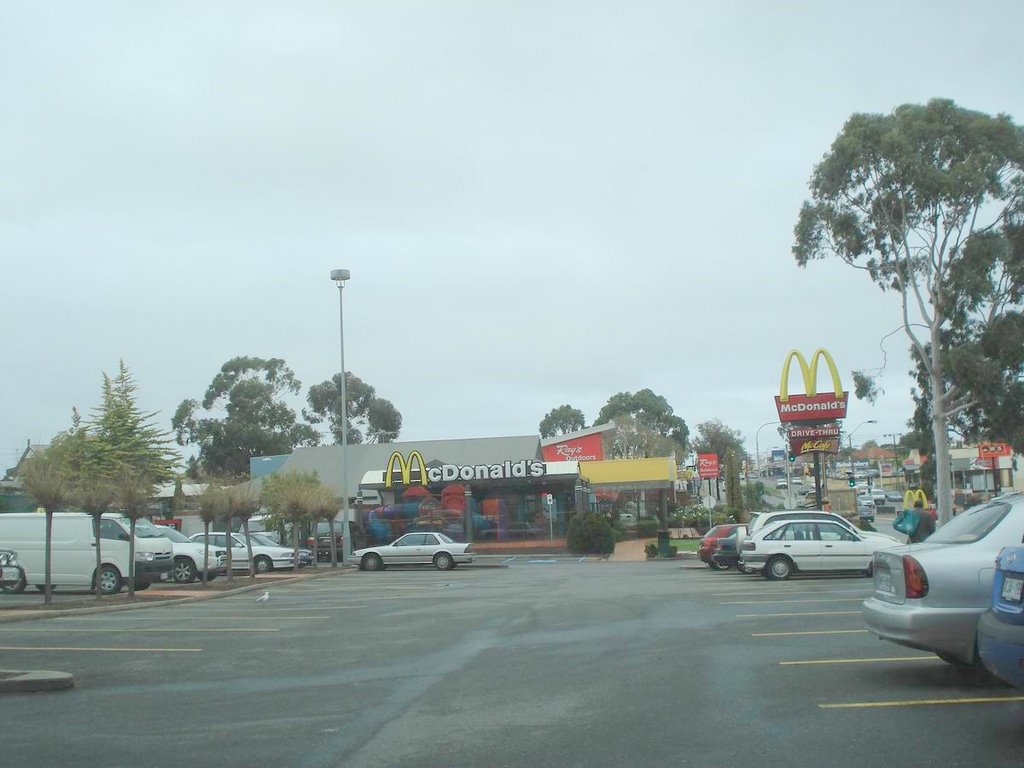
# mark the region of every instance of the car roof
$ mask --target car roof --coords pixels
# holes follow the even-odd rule
[[[792,523],[827,523],[840,524],[839,520],[843,518],[836,519],[837,515],[830,518],[788,518],[775,520],[771,521],[756,531],[752,536],[761,536],[766,533]]]

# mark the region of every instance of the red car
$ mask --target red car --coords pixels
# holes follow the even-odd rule
[[[707,532],[700,541],[698,549],[698,555],[701,561],[706,563],[712,568],[718,570],[723,570],[728,568],[728,566],[722,566],[715,562],[712,556],[715,551],[715,543],[717,539],[726,537],[733,533],[742,524],[723,524],[715,526]]]

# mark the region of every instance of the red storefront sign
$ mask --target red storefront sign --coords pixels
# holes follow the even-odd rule
[[[543,460],[551,462],[558,461],[599,461],[604,459],[604,452],[601,432],[577,438],[570,439],[542,447]]]
[[[717,454],[711,453],[698,454],[697,461],[697,465],[698,475],[700,479],[710,479],[719,477],[719,458]]]
[[[987,443],[978,446],[978,455],[980,459],[993,459],[1012,455],[1012,449],[1007,443]]]
[[[800,455],[815,452],[838,453],[839,445],[839,425],[834,423],[821,425],[800,425],[789,427],[789,440],[790,452]]]

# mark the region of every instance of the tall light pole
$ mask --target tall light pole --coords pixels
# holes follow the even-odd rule
[[[902,475],[901,466],[899,461],[897,444],[898,440],[902,435],[898,433],[887,433],[883,436],[892,438],[894,456],[893,475],[896,479],[898,491],[902,488]]]
[[[852,436],[861,427],[867,424],[876,424],[878,420],[872,419],[863,422],[848,433],[848,442],[850,454],[850,459],[851,475],[855,478],[855,472],[853,456]]]
[[[755,436],[755,449],[757,469],[759,478],[761,475],[761,458],[759,450],[759,432],[765,427],[774,424],[781,423],[777,421],[770,421],[758,427]]]
[[[348,563],[351,559],[352,549],[349,502],[347,452],[347,434],[348,430],[347,411],[347,390],[346,373],[344,357],[344,334],[343,291],[345,283],[350,279],[350,269],[335,269],[330,272],[331,279],[337,284],[339,295],[339,316],[341,383],[342,417],[342,437],[341,448],[342,476],[342,509],[343,519],[342,523],[343,539],[343,562]]]

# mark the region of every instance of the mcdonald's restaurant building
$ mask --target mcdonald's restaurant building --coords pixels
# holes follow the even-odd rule
[[[253,480],[277,472],[314,472],[340,495],[346,491],[353,511],[352,523],[353,547],[389,542],[403,533],[416,530],[434,530],[487,547],[504,548],[544,545],[563,548],[568,521],[579,511],[606,509],[610,493],[638,492],[648,499],[653,491],[664,504],[665,493],[674,487],[675,465],[671,458],[624,461],[603,461],[604,449],[595,436],[607,436],[614,425],[606,425],[543,441],[537,436],[421,441],[385,444],[354,444],[344,449],[349,471],[343,472],[341,446],[302,447],[285,457],[254,458],[250,465]]]

